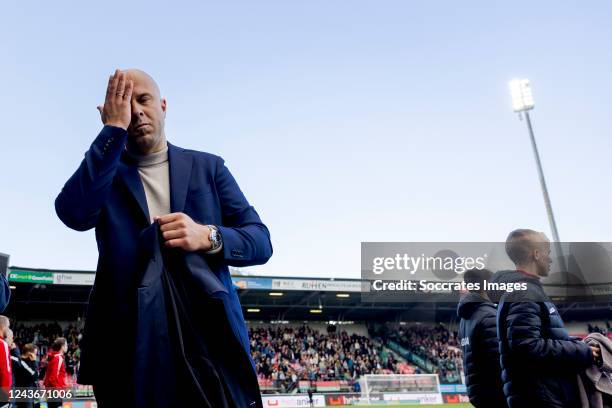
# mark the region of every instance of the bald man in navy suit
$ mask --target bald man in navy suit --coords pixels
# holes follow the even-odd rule
[[[211,391],[216,406],[239,406],[260,407],[261,403],[254,366],[250,355],[248,337],[240,304],[229,274],[229,266],[241,267],[266,263],[272,254],[271,235],[255,210],[248,202],[221,158],[212,154],[180,148],[167,142],[164,128],[167,104],[154,80],[141,70],[117,71],[109,79],[104,105],[98,107],[104,127],[94,141],[77,170],[65,184],[55,203],[57,215],[68,227],[80,231],[95,228],[99,257],[95,281],[90,297],[82,349],[81,364],[78,381],[83,384],[92,384],[100,406],[120,406],[123,400],[127,406],[134,406],[132,388],[140,373],[134,371],[135,364],[128,361],[117,364],[117,358],[109,356],[108,337],[109,331],[128,340],[134,338],[137,319],[144,314],[163,314],[165,310],[142,310],[146,300],[139,297],[138,286],[142,271],[142,250],[139,243],[145,230],[157,227],[165,253],[194,256],[207,265],[206,271],[200,272],[217,282],[224,297],[221,310],[228,330],[215,335],[227,336],[227,349],[234,343],[237,349],[225,351],[240,355],[249,367],[235,367],[242,371],[239,378],[233,378],[231,373],[214,371],[223,363],[223,355],[212,356],[212,367],[205,368],[220,381],[219,389]],[[156,357],[137,354],[137,345],[122,341],[122,355],[134,356],[136,360]],[[189,303],[195,297],[207,298],[205,293],[191,293],[185,300]],[[210,337],[216,333],[211,327]]]

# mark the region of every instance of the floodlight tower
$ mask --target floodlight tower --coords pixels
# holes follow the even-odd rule
[[[513,110],[520,115],[524,114],[534,154],[540,182],[548,218],[553,237],[554,244],[560,260],[562,271],[567,272],[567,268],[560,243],[560,240],[549,195],[537,146],[530,118],[529,111],[534,108],[534,101],[530,84],[529,79],[513,79],[509,84],[512,101]]]

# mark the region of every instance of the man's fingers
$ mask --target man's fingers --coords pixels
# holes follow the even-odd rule
[[[106,98],[107,100],[112,93],[111,92],[111,91],[114,75],[110,75],[109,78],[107,86]]]
[[[167,231],[162,234],[165,240],[170,240],[180,238],[182,238],[186,236],[186,231],[184,230],[170,230],[172,231]]]
[[[133,82],[134,81],[130,80],[128,81],[126,86],[125,89],[124,99],[130,101],[131,99],[133,88]]]
[[[104,111],[103,112],[104,106],[102,105],[97,106],[97,108],[99,112],[100,116],[103,123],[105,122],[105,118]]]
[[[173,221],[160,225],[160,230],[163,232],[175,230],[184,228],[187,226],[186,225],[183,220],[177,220]]]
[[[174,221],[182,217],[183,213],[171,213],[158,217],[157,220],[160,225],[163,225]]]
[[[119,70],[116,70],[114,74],[111,78],[108,90],[108,96],[112,98],[116,93],[118,84],[118,78]]]
[[[118,97],[123,98],[123,97],[125,93],[125,75],[122,71],[121,73],[120,71],[119,76],[117,88],[115,94]]]
[[[166,247],[174,248],[181,247],[184,245],[185,241],[183,238],[178,238],[180,239],[174,239],[166,241],[165,244]]]

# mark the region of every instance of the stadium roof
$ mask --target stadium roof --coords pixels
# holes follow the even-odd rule
[[[440,302],[392,302],[362,298],[362,286],[364,282],[358,279],[331,279],[232,275],[232,280],[237,289],[246,319],[266,321],[299,321],[306,320],[329,321],[442,321],[454,321],[457,298],[447,294]],[[92,271],[57,270],[30,268],[14,266],[9,268],[8,277],[13,289],[10,312],[24,318],[54,318],[62,321],[61,315],[71,320],[85,314],[90,289],[96,274]],[[606,302],[557,305],[567,319],[579,320],[587,318],[607,318],[612,310],[612,303]]]

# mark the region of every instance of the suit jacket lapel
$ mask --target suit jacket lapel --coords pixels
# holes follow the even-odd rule
[[[170,178],[170,185],[171,199],[170,203],[172,212],[182,212],[184,209],[190,181],[193,161],[193,157],[182,149],[168,143],[168,154]]]
[[[121,172],[121,178],[128,189],[138,204],[140,209],[140,213],[145,219],[148,225],[150,222],[150,218],[144,188],[139,174],[137,165],[131,164],[121,163],[119,171]]]

